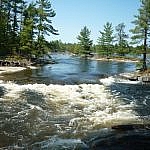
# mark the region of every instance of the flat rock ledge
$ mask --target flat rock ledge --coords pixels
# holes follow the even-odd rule
[[[8,66],[1,67],[0,65],[0,74],[6,73],[10,73],[19,72],[26,69],[25,67],[6,67]]]
[[[123,73],[119,75],[120,78],[125,79],[131,81],[139,81],[143,84],[150,84],[150,73],[141,74],[137,72],[135,73]]]

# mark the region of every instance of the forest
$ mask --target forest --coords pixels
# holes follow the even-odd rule
[[[133,19],[134,29],[129,30],[132,36],[130,36],[124,31],[126,26],[123,22],[114,27],[111,22],[106,22],[103,26],[103,30],[99,31],[97,38],[97,44],[93,43],[93,41],[90,37],[91,32],[86,25],[81,30],[81,31],[76,38],[78,39],[78,43],[63,43],[61,40],[49,41],[45,37],[51,34],[55,34],[56,35],[61,34],[58,30],[53,27],[52,22],[53,17],[55,17],[56,13],[53,9],[51,1],[47,0],[36,0],[38,1],[28,3],[28,0],[0,0],[0,53],[1,59],[12,57],[14,57],[17,59],[25,59],[30,60],[37,59],[51,52],[63,52],[68,51],[68,52],[86,57],[90,57],[96,54],[102,57],[123,57],[127,54],[138,54],[143,56],[142,61],[142,66],[143,70],[147,69],[146,61],[147,55],[150,51],[149,47],[150,27],[150,0],[141,0],[141,4],[138,10],[138,15],[134,17],[135,21]]]
[[[34,56],[35,58],[40,57],[47,53],[50,50],[45,46],[47,45],[47,41],[45,39],[45,35],[54,34],[58,34],[58,32],[51,24],[51,18],[53,18],[56,14],[54,10],[52,8],[50,1],[46,0],[40,0],[35,2],[27,3],[27,1],[21,0],[1,0],[0,3],[0,30],[1,28],[0,37],[0,55],[3,56],[11,56],[13,55],[26,58],[29,59]]]

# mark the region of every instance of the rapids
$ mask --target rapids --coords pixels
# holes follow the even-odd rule
[[[85,149],[90,150],[86,142],[83,142],[85,138],[99,134],[109,135],[109,130],[112,126],[126,124],[145,124],[150,123],[149,117],[150,113],[150,95],[149,86],[142,86],[128,83],[126,84],[116,84],[114,81],[114,75],[105,79],[105,75],[112,75],[124,72],[129,72],[134,71],[135,64],[131,63],[108,62],[86,61],[76,57],[72,57],[68,55],[54,55],[53,56],[58,63],[56,64],[43,66],[38,69],[31,70],[28,72],[21,72],[5,75],[2,81],[0,79],[0,150],[21,150],[19,149],[28,150],[81,150]]]
[[[1,93],[0,104],[0,140],[1,138],[0,145],[2,147],[11,146],[24,147],[29,148],[38,146],[41,147],[51,147],[56,145],[50,142],[57,143],[56,147],[64,143],[74,146],[81,143],[80,139],[84,137],[88,134],[102,128],[106,128],[119,124],[136,123],[140,122],[140,118],[133,109],[136,105],[132,102],[126,104],[117,94],[113,95],[110,90],[103,85],[95,84],[65,85],[56,85],[52,84],[48,85],[42,84],[35,84],[19,85],[12,82],[5,82],[1,81],[0,88]]]

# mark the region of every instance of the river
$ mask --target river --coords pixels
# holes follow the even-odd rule
[[[127,84],[123,85],[111,84],[108,86],[102,84],[101,79],[104,79],[106,83],[110,76],[115,76],[120,73],[135,71],[136,64],[132,62],[121,62],[85,60],[78,57],[65,54],[52,54],[52,58],[58,63],[45,65],[36,69],[23,71],[4,76],[0,83],[0,149],[7,149],[14,150],[12,149],[37,150],[67,150],[88,149],[88,145],[81,140],[91,136],[95,136],[100,132],[110,128],[115,125],[126,124],[138,124],[149,123],[150,107],[150,90],[149,86],[141,86],[133,84]]]

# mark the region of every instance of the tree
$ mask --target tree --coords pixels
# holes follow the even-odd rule
[[[135,28],[131,30],[130,30],[133,34],[132,39],[134,44],[141,43],[142,41],[143,45],[143,52],[142,50],[143,55],[143,59],[142,70],[147,70],[147,62],[146,64],[147,56],[148,40],[150,28],[150,0],[141,0],[141,5],[139,10],[138,8],[138,13],[139,13],[136,17],[135,15],[136,20],[131,23],[135,24]]]
[[[23,17],[24,18],[21,32],[20,33],[20,46],[21,54],[25,56],[27,56],[27,58],[30,58],[35,52],[34,42],[35,38],[35,33],[36,35],[35,31],[36,17],[37,12],[35,6],[37,6],[33,3],[30,3],[28,7],[24,10]]]
[[[21,26],[21,17],[23,13],[23,6],[25,3],[25,1],[23,0],[0,0],[0,17],[1,15],[0,21],[2,26],[1,26],[3,30],[1,31],[0,32],[4,35],[1,35],[3,46],[2,48],[1,46],[1,51],[4,47],[5,51],[5,53],[3,50],[3,53],[8,54],[16,53],[19,48],[19,33]]]
[[[79,44],[81,47],[81,49],[80,54],[84,56],[85,58],[89,56],[90,54],[91,56],[91,50],[92,42],[93,42],[90,38],[91,31],[90,31],[85,25],[83,29],[81,29],[80,35],[77,36],[78,41],[79,39]]]
[[[31,3],[27,5],[27,4],[25,0],[0,0],[0,54],[3,55],[21,55],[27,58],[31,57],[33,53],[37,58],[44,55],[44,54],[48,52],[47,42],[45,39],[45,35],[56,34],[57,34],[58,31],[53,28],[51,18],[55,16],[56,14],[51,7],[51,4],[49,0],[39,0],[35,3]]]
[[[1,8],[0,9],[0,54],[3,54],[7,51],[3,51],[7,48],[5,47],[9,45],[5,44],[8,43],[6,42],[8,37],[7,38],[6,32],[7,34],[7,20],[6,11],[3,10],[2,5],[2,1],[0,4]]]
[[[119,54],[123,55],[124,56],[126,52],[125,50],[128,46],[128,43],[126,39],[128,38],[128,36],[125,32],[124,29],[125,31],[125,24],[123,23],[121,23],[116,26],[117,35],[116,33],[116,38],[118,42]]]
[[[51,24],[52,23],[51,18],[55,16],[56,14],[54,10],[52,9],[51,4],[49,0],[37,0],[37,21],[36,25],[37,29],[37,48],[38,52],[37,53],[39,56],[45,54],[46,52],[45,53],[43,45],[45,42],[45,35],[55,34],[56,36],[58,33],[59,32],[55,29],[54,28]]]
[[[98,37],[98,45],[103,47],[104,50],[106,50],[106,54],[108,58],[110,52],[109,51],[111,50],[113,43],[114,36],[113,35],[113,30],[112,23],[107,22],[104,26],[104,31],[100,31],[100,37]]]
[[[14,47],[11,45],[13,45],[12,38],[12,32],[11,27],[12,25],[10,17],[11,16],[10,13],[12,8],[11,7],[11,1],[9,0],[1,0],[0,3],[0,51],[1,55],[6,55],[10,52],[10,48]]]
[[[20,21],[21,16],[20,18],[22,11],[22,6],[24,3],[24,1],[22,0],[12,0],[10,4],[11,4],[12,12],[11,11],[12,14],[10,15],[14,16],[12,18],[12,29],[15,34],[17,34],[19,27],[18,23],[20,22],[21,24],[21,19]]]
[[[13,39],[11,40],[12,42],[11,44],[13,48],[12,49],[12,53],[15,53],[17,50],[19,54],[19,33],[21,26],[21,17],[23,12],[22,8],[23,10],[23,5],[25,4],[24,0],[8,0],[9,2],[10,7],[11,5],[10,17],[9,15],[10,22],[9,20],[11,27],[11,36],[9,36]]]

